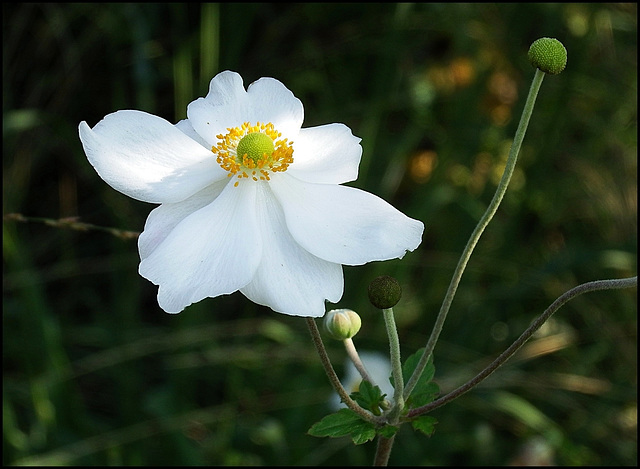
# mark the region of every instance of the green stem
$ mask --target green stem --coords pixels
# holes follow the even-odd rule
[[[393,445],[395,437],[395,435],[390,438],[388,438],[381,436],[378,437],[378,442],[373,466],[387,466]]]
[[[360,358],[352,339],[348,338],[343,340],[344,345],[348,356],[363,379],[375,386],[376,384],[371,377],[363,363]]]
[[[434,325],[433,330],[418,364],[413,374],[407,383],[404,393],[405,399],[410,395],[423,371],[439,337],[460,281],[471,255],[483,232],[495,214],[506,192],[510,180],[516,165],[518,154],[522,144],[534,106],[536,98],[545,74],[537,68],[525,103],[523,111],[510,151],[503,174],[492,200],[473,232],[463,252],[456,268]]]
[[[318,328],[313,318],[307,317],[306,319],[309,330],[325,371],[331,383],[343,402],[363,419],[366,421],[379,425],[384,423],[383,419],[375,416],[362,408],[354,401],[350,397],[342,385],[332,365],[325,348]]]
[[[402,369],[399,338],[393,312],[393,308],[387,308],[382,310],[390,346],[390,358],[394,383],[394,404],[388,415],[388,423],[394,425],[398,423],[401,413],[404,408],[404,398],[403,394],[404,384],[404,380],[402,374]],[[395,436],[388,438],[379,435],[375,458],[374,461],[374,466],[386,466],[388,462],[394,442]]]
[[[393,308],[382,309],[390,347],[390,357],[392,370],[392,374],[394,382],[394,405],[390,413],[390,424],[396,424],[400,414],[404,407],[404,380],[402,374],[402,368],[400,352],[400,346],[399,339],[393,313]]]
[[[407,417],[412,418],[429,412],[434,409],[442,406],[455,399],[468,391],[485,379],[506,362],[559,308],[572,299],[584,293],[600,290],[617,289],[637,287],[637,276],[629,278],[593,281],[577,286],[566,292],[558,298],[535,320],[531,324],[516,341],[501,354],[488,366],[477,375],[466,383],[442,397],[430,403],[412,410],[408,413]]]

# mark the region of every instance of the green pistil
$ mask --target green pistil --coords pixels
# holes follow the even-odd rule
[[[237,146],[236,153],[241,161],[244,155],[245,155],[256,163],[263,159],[264,155],[271,155],[275,149],[273,141],[268,135],[260,132],[254,132],[246,135],[240,140]]]

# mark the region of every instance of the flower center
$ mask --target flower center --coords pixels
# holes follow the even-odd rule
[[[270,181],[270,172],[284,172],[293,161],[293,149],[288,139],[280,139],[281,135],[274,127],[272,123],[264,124],[259,122],[255,125],[245,122],[242,126],[227,129],[229,133],[217,135],[218,143],[212,147],[212,151],[216,156],[218,164],[229,173],[229,178],[235,175],[238,179],[249,178],[256,180]],[[240,181],[236,181],[234,186],[238,185]]]
[[[259,132],[255,132],[245,135],[247,136],[242,137],[237,146],[236,151],[238,155],[246,156],[251,159],[256,163],[267,155],[271,155],[275,149],[273,141],[270,137],[263,133]]]

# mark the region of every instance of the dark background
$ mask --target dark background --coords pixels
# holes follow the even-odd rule
[[[460,253],[494,191],[534,72],[527,60],[528,45],[543,35],[560,39],[569,51],[566,71],[544,79],[510,190],[470,261],[435,353],[436,379],[444,392],[467,380],[510,344],[559,294],[584,281],[635,276],[637,269],[637,4],[51,4],[3,3],[3,464],[122,465],[370,465],[376,445],[352,446],[349,439],[316,439],[305,432],[327,413],[331,388],[316,356],[304,321],[253,304],[240,294],[205,300],[176,315],[165,314],[156,303],[156,287],[137,274],[137,241],[96,230],[81,231],[41,221],[71,217],[103,227],[140,232],[152,206],[130,199],[107,186],[87,163],[76,129],[81,120],[93,124],[117,109],[141,109],[175,122],[186,117],[186,104],[207,93],[209,80],[221,70],[237,70],[248,84],[264,75],[280,79],[305,105],[305,127],[342,121],[361,139],[364,150],[357,186],[379,195],[427,226],[421,247],[401,260],[345,268],[345,296],[337,306],[358,310],[364,324],[354,343],[362,350],[388,351],[381,314],[367,302],[366,286],[376,275],[393,275],[402,283],[404,297],[395,309],[404,357],[424,346]],[[478,388],[432,414],[440,421],[432,439],[402,427],[389,463],[417,465],[496,465],[550,462],[561,465],[637,465],[637,290],[589,293],[567,304],[509,363]],[[340,375],[345,353],[340,343],[326,341]]]

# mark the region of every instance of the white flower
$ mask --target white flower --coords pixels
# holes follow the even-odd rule
[[[263,77],[244,89],[242,78],[236,72],[224,71],[212,79],[208,95],[189,104],[186,119],[175,124],[141,111],[123,110],[108,115],[91,129],[83,120],[78,129],[86,155],[102,179],[117,190],[135,199],[160,205],[150,213],[138,243],[141,261],[138,273],[158,286],[158,303],[166,311],[173,314],[202,299],[240,291],[249,299],[283,314],[318,317],[325,313],[325,299],[335,303],[343,296],[342,264],[359,265],[376,260],[398,258],[420,245],[424,224],[409,218],[378,197],[364,191],[340,185],[356,179],[362,151],[359,141],[345,125],[337,123],[302,129],[303,105],[280,81]]]

